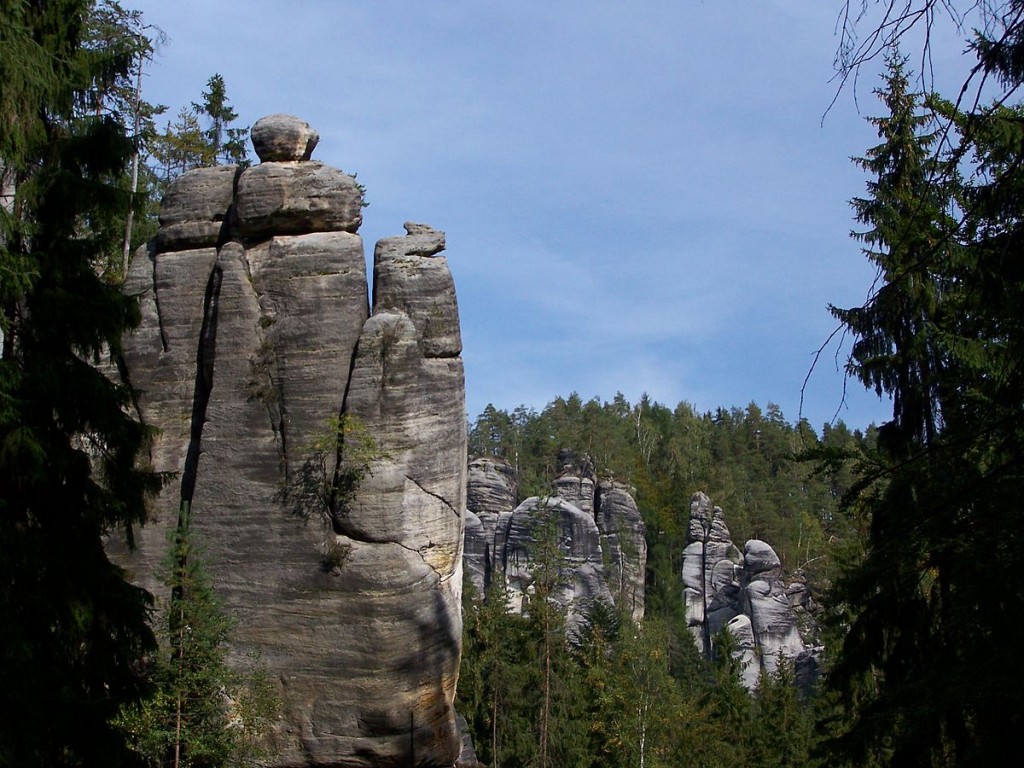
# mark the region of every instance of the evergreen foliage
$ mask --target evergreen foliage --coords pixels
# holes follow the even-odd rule
[[[1022,227],[1022,112],[1004,101],[965,112],[933,95],[925,100],[910,93],[900,57],[894,53],[880,94],[890,114],[875,121],[883,141],[861,164],[872,174],[868,198],[854,202],[859,219],[870,227],[864,236],[867,257],[879,266],[878,287],[864,307],[836,312],[857,337],[848,369],[867,384],[893,397],[893,418],[879,429],[877,452],[861,468],[848,500],[867,524],[864,555],[838,582],[836,594],[845,639],[830,681],[843,698],[832,755],[859,764],[951,766],[986,765],[1013,753],[1024,706],[1022,689],[1004,673],[1016,654],[1015,637],[1004,622],[1024,609],[1024,591],[1012,574],[1023,541],[1016,508],[1024,488],[1024,338],[1021,317],[1024,281],[1020,258]],[[973,42],[981,70],[1011,90],[1020,85],[1022,3],[993,3],[989,26]]]
[[[280,704],[262,666],[254,663],[245,675],[228,666],[228,641],[234,622],[224,612],[211,588],[191,526],[191,510],[188,502],[183,502],[166,566],[165,584],[170,590],[170,601],[161,615],[165,623],[161,635],[166,645],[151,661],[150,678],[154,685],[154,693],[140,705],[124,708],[117,721],[135,751],[151,766],[202,767],[248,765],[271,754],[266,740]]]
[[[131,392],[96,364],[120,357],[120,337],[139,322],[136,301],[119,290],[127,250],[152,230],[131,221],[152,199],[149,193],[137,194],[132,170],[154,133],[152,118],[161,111],[141,99],[141,67],[153,51],[152,31],[137,13],[112,0],[60,0],[40,4],[9,0],[0,4],[0,183],[4,196],[0,219],[0,615],[0,706],[6,714],[0,733],[0,766],[140,765],[139,743],[156,743],[167,735],[158,728],[134,734],[132,746],[115,720],[119,712],[158,712],[162,702],[178,698],[183,678],[194,688],[228,680],[215,652],[228,625],[207,600],[205,587],[177,590],[179,614],[192,629],[207,615],[208,652],[188,646],[189,673],[171,685],[166,664],[146,674],[156,644],[149,623],[152,599],[109,562],[102,543],[107,535],[132,536],[132,528],[145,520],[145,496],[159,487],[160,478],[139,468],[138,457],[149,433],[130,417]],[[208,730],[193,735],[187,764],[224,764],[217,754],[255,754],[245,741],[253,729],[226,729],[221,706],[219,722],[207,711]],[[227,138],[219,152],[236,151],[222,81],[206,97],[212,119]],[[238,696],[234,711],[242,719],[267,715],[259,696]],[[220,694],[207,691],[189,705],[190,714],[219,703]],[[265,689],[258,675],[247,682],[252,691]],[[198,579],[191,565],[178,581]]]
[[[0,7],[0,156],[6,189],[15,193],[10,208],[0,207],[0,617],[0,708],[6,713],[0,735],[0,766],[131,765],[135,759],[110,721],[118,710],[146,693],[140,662],[154,645],[148,624],[149,596],[129,583],[103,552],[103,536],[118,531],[128,532],[145,519],[144,495],[158,486],[156,477],[139,470],[135,460],[148,435],[127,413],[131,393],[91,364],[107,354],[118,355],[121,335],[139,321],[136,303],[102,278],[98,270],[119,248],[123,232],[119,221],[131,202],[121,183],[133,148],[121,125],[95,102],[131,70],[132,48],[88,48],[84,41],[92,3],[81,0],[35,3],[6,0]]]
[[[500,457],[513,466],[520,500],[533,495],[546,495],[561,468],[555,458],[563,447],[588,458],[606,475],[632,485],[648,531],[647,610],[672,623],[682,619],[678,575],[688,529],[690,496],[703,490],[725,509],[734,540],[760,538],[771,542],[788,571],[802,569],[814,585],[824,587],[835,576],[835,555],[860,534],[857,525],[840,507],[840,499],[853,482],[852,465],[867,454],[875,439],[874,429],[851,431],[842,422],[824,426],[820,439],[806,421],[790,425],[777,405],[771,403],[763,410],[757,405],[698,413],[687,402],[670,409],[645,397],[633,406],[620,393],[610,402],[594,398],[585,403],[576,393],[554,399],[541,413],[521,406],[510,413],[488,405],[469,429],[469,455]],[[806,454],[830,458],[819,466],[800,459]]]
[[[203,158],[205,165],[214,165],[222,163],[248,165],[248,155],[245,143],[248,133],[248,128],[239,128],[230,126],[239,116],[229,104],[223,77],[216,73],[207,80],[207,88],[202,94],[202,102],[191,104],[194,110],[209,121],[209,126],[203,134],[206,141],[208,155]]]
[[[834,573],[834,555],[858,546],[839,537],[859,538],[860,530],[838,503],[852,479],[851,459],[866,452],[872,437],[851,432],[842,424],[826,427],[820,440],[806,424],[789,425],[774,404],[764,412],[755,405],[699,415],[685,402],[672,411],[644,397],[635,407],[620,395],[607,403],[573,396],[557,399],[540,413],[522,407],[509,414],[490,405],[470,427],[471,454],[508,457],[520,481],[519,496],[546,494],[558,472],[555,445],[583,454],[595,450],[615,469],[615,477],[633,483],[648,532],[647,612],[640,626],[605,603],[594,604],[576,631],[565,632],[562,616],[537,600],[558,576],[557,532],[539,525],[535,535],[533,592],[522,615],[509,615],[501,579],[494,579],[482,604],[467,588],[464,650],[457,707],[468,719],[480,760],[493,766],[615,766],[816,765],[811,752],[818,742],[813,702],[800,699],[788,666],[762,681],[763,690],[752,696],[740,682],[738,662],[728,651],[733,638],[724,636],[717,661],[701,659],[685,620],[679,559],[686,542],[691,494],[699,488],[730,495],[730,522],[739,503],[757,504],[758,516],[737,514],[734,536],[740,541],[753,526],[823,586]],[[818,472],[810,463],[796,461],[798,450],[828,451],[832,463]],[[544,754],[542,722],[547,705],[555,738]]]
[[[970,42],[978,70],[1005,88],[997,104],[969,108],[913,93],[903,57],[894,51],[879,94],[887,114],[873,120],[881,142],[855,161],[870,177],[866,196],[852,202],[865,255],[879,270],[875,288],[864,306],[832,310],[855,339],[848,370],[866,386],[893,399],[893,418],[877,430],[789,423],[772,403],[698,413],[691,405],[557,397],[543,411],[486,409],[470,428],[470,453],[505,457],[513,466],[521,496],[545,493],[557,471],[557,449],[570,448],[634,488],[648,529],[647,618],[640,626],[600,604],[572,636],[550,599],[560,573],[556,531],[538,535],[533,588],[523,616],[509,615],[500,582],[483,602],[467,600],[459,707],[468,717],[481,758],[493,766],[814,765],[813,704],[828,710],[829,764],[962,766],[994,764],[1012,752],[1024,709],[1021,687],[1006,670],[1017,653],[1012,621],[1024,606],[1024,588],[1013,578],[1024,541],[1015,506],[1024,491],[1024,270],[1019,254],[1024,236],[1024,110],[1009,99],[1024,80],[1024,2],[980,3],[986,23]],[[151,600],[106,559],[102,540],[145,521],[144,498],[160,481],[137,464],[147,431],[130,417],[131,392],[94,365],[120,353],[120,337],[139,321],[136,304],[118,290],[129,249],[151,234],[156,200],[169,180],[189,169],[221,162],[249,162],[220,74],[159,134],[153,120],[164,110],[141,99],[141,73],[157,35],[115,0],[0,0],[0,432],[0,766],[224,765],[256,759],[275,706],[264,676],[241,677],[225,663],[230,626],[203,574],[184,505],[172,555],[163,649],[150,631]],[[727,510],[734,538],[770,540],[788,571],[803,570],[815,591],[832,588],[830,693],[810,704],[797,696],[786,664],[748,695],[724,634],[716,661],[699,659],[685,622],[679,574],[691,493],[703,489]],[[343,514],[350,476],[327,477],[324,453],[314,490],[327,514]],[[915,5],[932,13],[938,0],[908,1],[890,42],[913,22]],[[347,458],[355,483],[366,468],[355,452]]]
[[[162,134],[151,137],[149,145],[150,156],[158,188],[161,192],[171,180],[192,169],[225,164],[248,166],[250,162],[246,143],[249,131],[248,127],[237,127],[233,125],[238,116],[229,102],[225,81],[221,75],[215,73],[209,79],[205,90],[201,94],[202,100],[180,108],[174,121],[169,120]]]
[[[97,0],[86,19],[83,47],[101,57],[116,52],[130,59],[129,71],[116,74],[110,81],[94,85],[88,99],[89,109],[97,114],[106,114],[122,125],[133,144],[129,171],[118,182],[131,196],[131,202],[120,215],[123,237],[120,250],[109,254],[108,259],[100,266],[108,282],[118,283],[123,280],[131,252],[156,232],[155,202],[149,192],[151,178],[141,156],[156,133],[155,118],[166,110],[164,106],[151,104],[142,98],[142,82],[144,67],[150,61],[162,39],[162,32],[144,22],[141,12],[125,9],[117,0]]]
[[[487,765],[512,767],[533,766],[678,766],[698,768],[744,764],[763,766],[816,766],[811,750],[817,745],[812,704],[799,698],[790,667],[783,665],[775,676],[766,676],[754,696],[740,684],[738,662],[727,652],[731,641],[725,638],[719,645],[726,650],[712,666],[697,658],[705,674],[680,676],[671,666],[672,627],[654,616],[637,625],[610,606],[598,603],[572,637],[550,630],[560,621],[555,614],[547,625],[541,613],[524,616],[508,613],[501,581],[496,579],[485,602],[467,596],[465,606],[465,640],[456,707],[467,718],[479,758]],[[550,716],[546,747],[543,727],[545,706]],[[553,672],[549,678],[545,663],[550,661]]]

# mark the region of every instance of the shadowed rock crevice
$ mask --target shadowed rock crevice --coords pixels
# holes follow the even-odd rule
[[[203,318],[196,358],[196,371],[189,443],[182,473],[181,490],[181,501],[190,505],[193,501],[200,455],[202,448],[202,436],[207,416],[207,410],[213,385],[216,356],[217,328],[222,272],[221,267],[215,267],[210,274],[204,301]]]
[[[169,347],[167,336],[164,326],[163,315],[161,311],[159,292],[155,290],[152,290],[153,302],[156,312],[156,317],[161,345],[161,351],[165,353],[168,351]],[[155,257],[152,255],[148,246],[142,246],[135,257],[141,261],[142,249],[145,249],[146,256],[151,259],[151,266],[152,274],[151,278],[153,287],[157,284],[156,261]]]
[[[332,526],[335,533],[345,535],[337,515],[337,490],[343,482],[345,445],[344,444],[344,433],[337,435],[334,454],[334,466],[330,502],[329,506]],[[338,424],[343,425],[348,412],[348,401],[352,378],[359,352],[359,338],[353,346],[348,362],[347,373],[343,390],[340,409],[337,414]]]

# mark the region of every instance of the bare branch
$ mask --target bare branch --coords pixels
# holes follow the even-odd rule
[[[837,84],[836,91],[825,112],[826,116],[844,89],[852,82],[853,98],[857,101],[857,86],[861,68],[883,57],[889,52],[895,50],[917,29],[922,33],[918,71],[922,90],[929,94],[934,90],[935,74],[932,58],[932,41],[939,19],[946,18],[958,34],[965,34],[972,19],[978,20],[980,31],[987,33],[1006,27],[1006,23],[1020,13],[1009,8],[1012,0],[971,0],[964,11],[959,11],[952,0],[844,0],[837,16],[835,34],[839,38],[833,65],[836,73],[832,79]],[[868,24],[878,13],[881,17]]]

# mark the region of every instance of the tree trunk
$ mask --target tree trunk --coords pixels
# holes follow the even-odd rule
[[[134,106],[134,127],[131,182],[130,190],[131,194],[129,208],[126,219],[125,232],[122,251],[121,270],[122,281],[126,275],[129,262],[135,205],[138,186],[138,179],[140,155],[140,141],[141,119],[140,115],[141,95],[144,55],[140,53],[136,79]]]

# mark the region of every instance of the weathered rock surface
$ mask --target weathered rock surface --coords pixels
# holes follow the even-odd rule
[[[462,747],[461,752],[454,768],[485,768],[484,764],[479,762],[473,742],[468,723],[462,715],[459,715],[457,720],[462,738]]]
[[[646,530],[639,510],[627,486],[611,481],[600,481],[595,498],[595,518],[601,533],[607,582],[615,603],[628,609],[634,621],[638,622],[643,619],[645,607],[645,576],[647,557]]]
[[[565,610],[568,626],[576,626],[596,599],[611,604],[612,596],[605,581],[600,535],[593,517],[559,497],[530,497],[509,514],[502,515],[499,519],[495,537],[495,572],[504,574],[509,604],[514,612],[522,612],[530,594],[534,593],[538,567],[558,568],[563,575],[552,597],[555,603]],[[543,559],[552,557],[551,545],[557,548],[557,562],[544,563]]]
[[[284,161],[302,161],[309,160],[314,149],[319,141],[319,134],[305,121],[292,115],[277,113],[260,118],[250,129],[250,137],[255,151],[261,162]]]
[[[740,669],[740,682],[749,690],[753,690],[757,687],[761,671],[760,659],[755,635],[750,618],[742,613],[731,618],[724,626],[732,637],[734,644],[733,654],[739,663]]]
[[[803,583],[786,586],[780,560],[770,545],[760,540],[747,540],[742,555],[732,542],[722,510],[712,504],[706,495],[698,492],[691,501],[689,535],[690,543],[684,551],[683,566],[684,599],[688,624],[702,653],[710,655],[715,636],[725,627],[736,641],[736,655],[741,660],[743,682],[749,688],[755,688],[761,672],[773,673],[781,658],[794,663],[798,679],[806,683],[817,667],[817,650],[804,640],[813,638],[813,621],[801,603],[810,601]]]
[[[490,581],[490,548],[493,541],[493,532],[490,536],[485,533],[483,524],[478,516],[468,507],[464,514],[464,533],[463,566],[465,575],[469,580],[477,597],[484,597]]]
[[[466,572],[480,597],[485,594],[489,585],[493,562],[492,555],[498,518],[503,513],[510,513],[516,505],[516,487],[513,468],[505,462],[490,458],[477,458],[470,462],[468,467],[465,545],[463,560]]]
[[[356,232],[362,222],[363,195],[356,181],[346,173],[315,161],[302,162],[267,162],[248,169],[239,176],[235,191],[235,207],[234,236],[246,240],[258,240],[274,235],[293,235],[317,232]]]
[[[741,612],[739,604],[742,561],[742,555],[733,544],[721,509],[713,506],[705,494],[695,494],[691,504],[689,530],[690,544],[684,549],[682,573],[685,607],[689,626],[702,653],[709,656],[712,637]]]
[[[608,481],[598,481],[588,461],[580,461],[566,452],[559,456],[565,471],[554,481],[555,496],[530,498],[515,508],[514,472],[506,462],[491,458],[478,458],[469,464],[467,504],[474,519],[466,528],[464,560],[467,572],[479,594],[484,594],[493,578],[503,578],[514,608],[520,611],[523,596],[531,590],[537,537],[557,530],[557,542],[563,561],[564,580],[555,599],[568,610],[570,623],[577,623],[595,599],[625,605],[637,622],[643,618],[646,547],[644,524],[627,486]]]
[[[375,249],[374,280],[374,302],[379,311],[393,310],[402,312],[412,320],[423,354],[428,357],[456,357],[461,353],[462,345],[454,287],[446,259],[435,255],[445,247],[444,234],[428,227],[406,222],[405,227],[408,234],[404,237],[381,239]]]
[[[352,358],[369,313],[365,262],[361,237],[346,231],[271,238],[246,249],[251,279],[259,301],[260,341],[248,367],[247,382],[250,395],[265,404],[271,424],[284,435],[285,460],[291,468],[299,466],[310,446],[323,438],[328,425],[319,402],[342,403],[348,382],[347,367],[338,369],[338,361]]]
[[[164,252],[217,246],[221,239],[234,195],[234,189],[239,170],[235,164],[215,167],[195,169],[178,178],[168,189],[162,201],[159,216],[160,228],[156,237],[157,249]]]
[[[349,175],[308,160],[316,132],[275,117],[253,130],[264,157],[282,158],[248,169],[205,169],[184,175],[169,190],[161,216],[162,229],[152,244],[135,254],[126,288],[141,298],[143,324],[125,343],[125,359],[141,419],[160,430],[150,450],[153,467],[177,477],[153,502],[152,521],[137,534],[138,548],[130,553],[111,541],[111,550],[138,581],[161,596],[157,576],[181,500],[187,500],[215,590],[238,623],[231,640],[235,656],[258,652],[279,686],[285,712],[276,733],[282,766],[452,766],[461,750],[452,703],[461,646],[461,564],[466,486],[464,389],[455,294],[445,258],[423,251],[424,238],[443,247],[443,232],[412,232],[381,247],[403,262],[400,270],[382,266],[374,281],[381,298],[370,312],[361,238],[361,192]],[[443,321],[429,326],[422,318],[430,306]]]
[[[516,505],[516,484],[514,470],[510,465],[498,459],[488,458],[477,458],[469,462],[468,473],[467,505],[493,533],[494,524],[499,514],[513,509]]]

